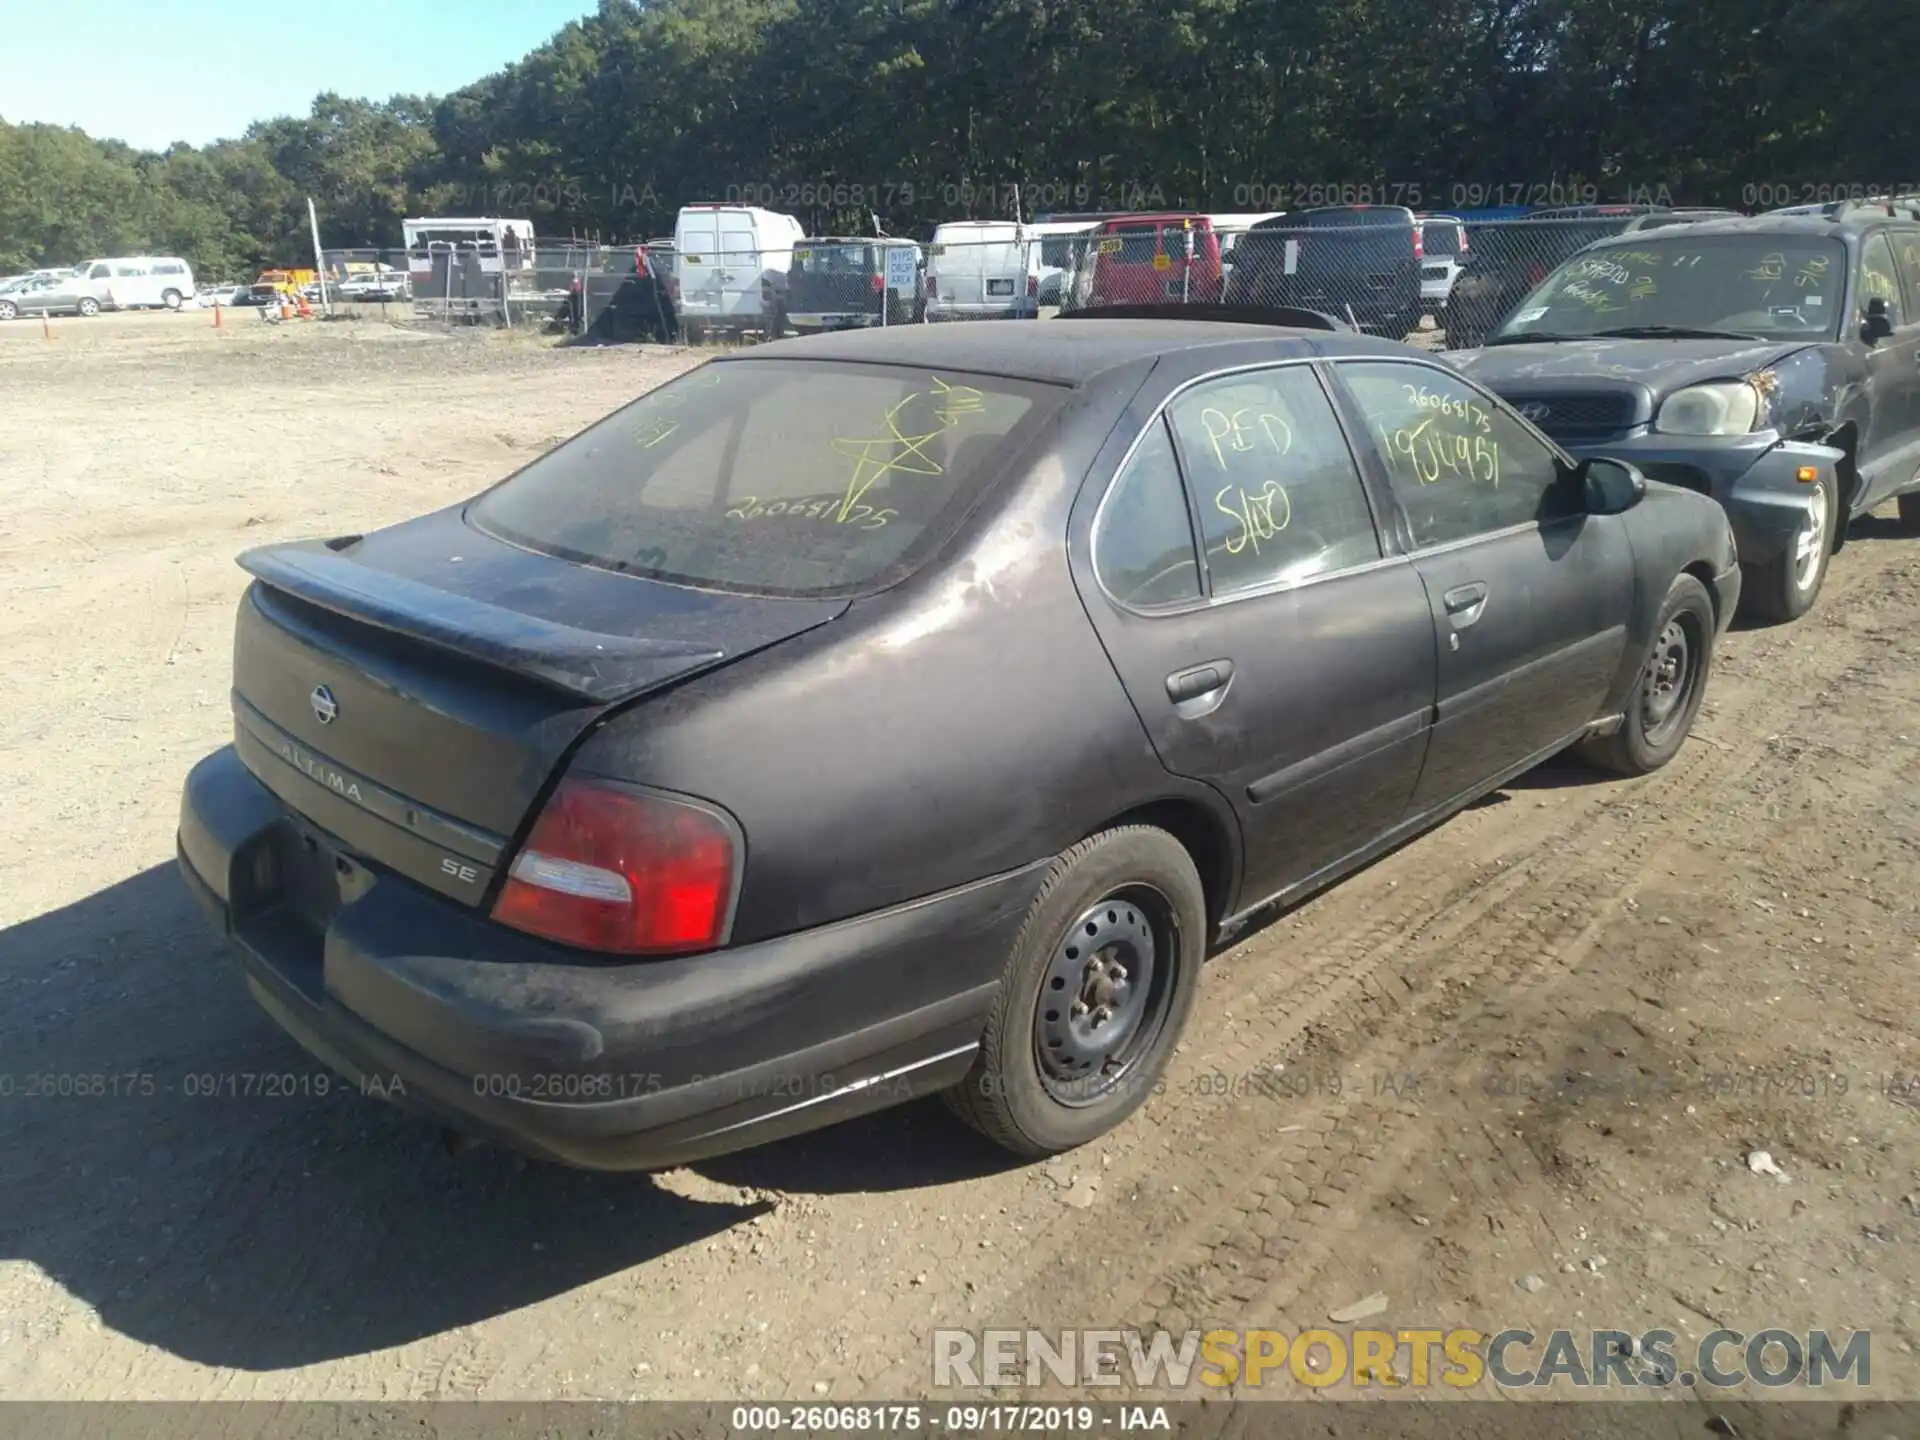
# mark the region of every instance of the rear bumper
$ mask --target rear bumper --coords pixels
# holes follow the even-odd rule
[[[1790,548],[1806,519],[1813,484],[1797,479],[1802,467],[1811,467],[1820,478],[1834,477],[1844,453],[1834,447],[1779,439],[1766,433],[1749,437],[1690,437],[1659,434],[1643,428],[1616,439],[1565,445],[1575,457],[1606,456],[1632,463],[1652,478],[1708,495],[1721,504],[1731,522],[1742,563],[1771,563]],[[1845,526],[1844,514],[1836,522]]]
[[[1038,298],[1030,298],[1023,303],[1015,302],[975,305],[948,305],[929,302],[925,311],[925,319],[930,323],[998,319],[1032,319],[1038,316]]]
[[[700,957],[624,962],[595,959],[523,936],[394,875],[370,868],[282,806],[227,747],[197,764],[185,786],[178,843],[181,874],[231,948],[254,999],[298,1042],[353,1083],[440,1123],[539,1157],[591,1169],[658,1169],[759,1144],[953,1085],[969,1071],[1006,955],[1045,870],[1042,864],[833,925]],[[324,923],[295,901],[287,880],[305,849],[342,877]]]

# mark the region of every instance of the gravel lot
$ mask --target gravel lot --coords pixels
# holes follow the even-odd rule
[[[0,793],[0,1393],[13,1398],[333,1399],[897,1396],[925,1392],[935,1326],[1311,1325],[1377,1291],[1388,1327],[1872,1328],[1874,1395],[1919,1398],[1920,1067],[1910,1023],[1920,997],[1920,547],[1877,518],[1858,527],[1806,622],[1729,636],[1695,738],[1665,774],[1623,784],[1552,764],[1218,956],[1166,1093],[1113,1137],[1049,1165],[1016,1167],[924,1105],[660,1177],[583,1176],[484,1151],[454,1161],[431,1130],[356,1093],[198,1096],[201,1075],[322,1075],[244,996],[172,871],[177,798],[189,764],[225,740],[236,551],[264,541],[371,528],[458,498],[690,362],[670,349],[564,350],[530,336],[430,335],[376,323],[280,325],[191,313],[0,325]],[[37,1094],[60,1076],[118,1076],[119,1095]],[[1787,1180],[1751,1173],[1751,1151],[1768,1150]]]

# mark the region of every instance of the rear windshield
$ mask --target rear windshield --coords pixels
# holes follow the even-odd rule
[[[479,498],[467,515],[478,528],[515,544],[590,565],[703,587],[782,596],[848,595],[896,581],[947,538],[1034,428],[1061,407],[1068,389],[1018,380],[899,367],[775,360],[711,362],[655,390],[545,455]]]
[[[862,275],[872,273],[877,267],[872,249],[864,245],[841,242],[827,243],[808,243],[796,248],[793,257],[793,268],[799,273],[809,275],[830,275],[839,274]]]
[[[1427,222],[1422,227],[1423,252],[1429,257],[1459,254],[1459,227],[1453,222]]]

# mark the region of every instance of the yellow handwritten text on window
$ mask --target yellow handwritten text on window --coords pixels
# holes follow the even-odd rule
[[[1287,528],[1291,519],[1291,505],[1285,488],[1276,480],[1270,480],[1257,491],[1250,493],[1242,487],[1229,485],[1221,488],[1215,495],[1215,508],[1232,519],[1238,527],[1236,532],[1228,535],[1224,543],[1227,553],[1236,556],[1249,549],[1257,556],[1261,541],[1270,541]]]
[[[1248,406],[1229,411],[1214,407],[1202,409],[1200,419],[1218,468],[1227,469],[1227,453],[1247,454],[1262,448],[1276,457],[1283,457],[1290,451],[1293,440],[1292,428],[1278,415]]]

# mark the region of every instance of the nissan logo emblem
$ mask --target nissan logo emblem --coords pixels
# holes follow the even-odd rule
[[[325,725],[332,723],[339,713],[339,708],[335,697],[326,685],[322,684],[316,686],[311,693],[310,701],[313,712],[320,724]]]
[[[1537,425],[1543,422],[1551,416],[1552,410],[1550,406],[1543,402],[1532,402],[1520,407],[1519,412],[1523,417]]]

